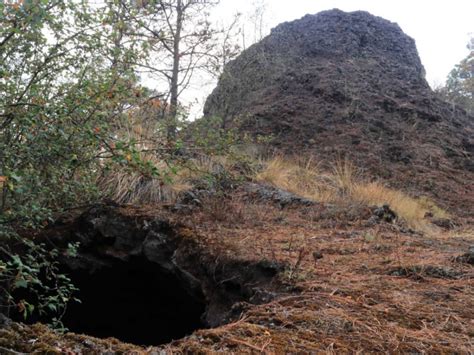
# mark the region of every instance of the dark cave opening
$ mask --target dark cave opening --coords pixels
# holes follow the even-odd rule
[[[68,308],[62,320],[65,326],[72,332],[85,334],[101,338],[114,337],[122,341],[140,345],[159,345],[185,336],[198,329],[207,327],[201,319],[206,307],[205,299],[202,293],[187,289],[178,275],[165,269],[154,263],[137,257],[126,261],[113,263],[92,272],[84,269],[70,271],[69,273],[74,283],[79,289],[77,296],[82,303],[71,303]]]

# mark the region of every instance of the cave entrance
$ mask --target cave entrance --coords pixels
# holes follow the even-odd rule
[[[178,276],[155,264],[142,258],[137,258],[121,262],[115,261],[112,265],[108,265],[94,271],[81,269],[69,272],[74,284],[79,288],[77,296],[82,302],[70,304],[62,320],[65,326],[72,332],[85,334],[101,338],[114,337],[122,341],[140,345],[159,345],[185,336],[197,329],[206,327],[201,318],[205,311],[206,303],[201,291],[197,292],[186,289]]]

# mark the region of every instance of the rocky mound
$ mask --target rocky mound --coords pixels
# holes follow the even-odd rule
[[[405,34],[396,24],[362,11],[347,13],[337,10],[330,10],[276,26],[268,37],[248,49],[227,66],[216,88],[207,100],[204,111],[205,117],[218,116],[222,118],[224,127],[236,127],[255,136],[273,136],[272,145],[288,153],[313,155],[325,161],[346,156],[373,175],[380,177],[415,194],[429,194],[439,201],[443,201],[462,215],[468,215],[474,199],[474,118],[467,115],[465,111],[441,101],[430,88],[425,79],[425,72],[418,55],[414,40]]]

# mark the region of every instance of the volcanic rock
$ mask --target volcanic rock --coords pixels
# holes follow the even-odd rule
[[[413,39],[406,35],[397,24],[361,11],[348,13],[338,10],[330,10],[282,24],[273,29],[270,35],[246,50],[236,59],[228,64],[215,89],[208,98],[204,110],[205,118],[220,116],[224,128],[236,128],[255,137],[261,136],[272,137],[271,146],[285,153],[312,156],[327,161],[347,157],[370,174],[416,195],[428,195],[464,216],[471,215],[474,198],[474,119],[463,110],[439,99],[429,86]]]

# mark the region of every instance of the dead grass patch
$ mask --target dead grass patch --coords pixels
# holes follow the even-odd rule
[[[190,188],[190,186],[183,182],[164,183],[161,179],[142,175],[140,172],[120,171],[116,171],[108,173],[100,179],[100,186],[107,196],[117,203],[146,204],[155,204],[165,202],[175,201],[179,193]]]
[[[370,183],[358,183],[354,185],[350,195],[354,200],[371,205],[379,205],[388,204],[393,211],[400,217],[404,219],[410,226],[419,229],[425,228],[427,223],[425,216],[429,209],[425,208],[418,200],[411,197],[401,191],[389,188],[378,182],[372,182]]]
[[[334,196],[338,191],[337,186],[331,181],[332,175],[323,173],[320,169],[318,165],[314,163],[310,160],[302,164],[295,163],[281,157],[276,157],[268,161],[263,162],[264,168],[256,175],[255,179],[261,182],[265,182],[303,197],[319,201],[332,201]]]
[[[232,179],[240,173],[237,166],[239,162],[229,157],[221,156],[211,156],[195,154],[194,158],[189,158],[184,161],[176,161],[169,163],[154,154],[144,151],[139,158],[145,163],[150,163],[158,169],[160,175],[156,176],[143,175],[139,170],[130,169],[126,167],[116,166],[112,169],[104,172],[99,181],[100,188],[110,198],[119,203],[144,204],[173,203],[182,192],[192,189],[198,182],[212,189],[227,179]]]
[[[306,162],[291,161],[283,157],[275,157],[263,163],[264,167],[254,178],[258,181],[265,182],[306,198],[322,202],[331,202],[336,203],[345,202],[362,203],[368,205],[381,205],[388,204],[392,210],[412,228],[425,230],[429,229],[429,221],[424,217],[428,212],[436,218],[446,218],[450,215],[426,197],[414,198],[399,190],[392,189],[379,182],[368,182],[364,180],[356,167],[349,160],[338,160],[332,167],[331,171],[323,171],[319,165],[310,160]]]

